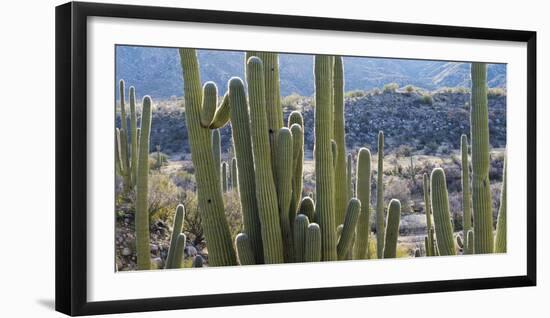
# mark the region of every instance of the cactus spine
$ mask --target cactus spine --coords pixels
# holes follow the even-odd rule
[[[292,229],[289,212],[292,195],[292,176],[294,159],[293,156],[293,137],[291,131],[287,127],[283,127],[278,131],[276,151],[276,173],[277,177],[276,181],[276,185],[278,197],[279,213],[280,223],[283,240],[284,254],[285,262],[294,262],[294,253],[292,239]]]
[[[474,218],[474,230],[475,234],[474,251],[477,254],[492,253],[494,245],[493,240],[493,227],[492,204],[489,177],[489,137],[488,116],[486,74],[486,63],[477,63],[473,62],[471,66],[471,77],[472,81],[471,98],[471,125],[472,163],[472,186],[473,194],[472,198]]]
[[[466,233],[472,229],[472,222],[471,201],[469,169],[468,152],[468,141],[466,135],[461,135],[461,151],[462,173],[462,193],[463,215],[463,232],[465,235],[466,244],[468,239]]]
[[[360,211],[361,211],[361,204],[359,200],[353,197],[349,202],[346,211],[344,224],[341,236],[338,243],[337,248],[337,255],[339,260],[346,259],[349,253],[354,238]]]
[[[245,94],[244,85],[240,78],[232,78],[229,82],[229,103],[231,106],[231,121],[233,140],[236,158],[235,180],[238,182],[238,188],[243,218],[243,222],[244,230],[248,235],[254,254],[254,258],[258,263],[263,263],[263,259],[262,237],[258,206],[256,198],[256,181],[250,127],[250,119],[247,99]]]
[[[397,242],[399,234],[399,230],[401,211],[401,206],[400,201],[396,199],[392,199],[389,204],[388,209],[388,213],[386,229],[384,250],[383,254],[384,258],[395,258],[397,249]]]
[[[246,233],[239,233],[235,239],[235,243],[238,257],[240,265],[252,265],[256,264],[254,256],[254,252],[251,243],[250,239]]]
[[[361,210],[357,226],[357,237],[355,245],[356,252],[354,253],[356,259],[365,259],[368,255],[368,251],[370,231],[370,205],[371,183],[371,154],[369,150],[365,148],[360,148],[358,155],[356,173],[356,189],[357,197],[361,203]]]
[[[506,197],[507,187],[507,175],[506,158],[504,164],[503,178],[501,190],[500,205],[498,216],[496,231],[494,253],[506,253],[507,247],[507,231],[506,216],[507,206],[506,208],[507,201]]]
[[[321,257],[322,252],[321,250],[322,242],[321,230],[318,224],[314,223],[310,223],[307,228],[306,237],[304,262],[321,262]]]
[[[383,258],[384,245],[385,241],[384,235],[385,235],[384,203],[384,196],[383,173],[384,145],[384,135],[381,130],[378,135],[378,154],[377,187],[377,194],[376,217],[376,225],[377,247],[377,258]]]
[[[335,204],[336,224],[339,224],[343,223],[349,198],[348,194],[350,185],[346,183],[347,170],[346,172],[346,156],[345,133],[344,100],[343,62],[341,56],[334,57],[333,83],[334,89],[333,93],[334,103],[334,112],[333,137],[337,147],[337,152],[335,158],[334,181],[335,179]]]
[[[453,231],[450,214],[449,207],[448,195],[444,170],[440,168],[437,168],[432,171],[431,180],[431,198],[435,228],[435,233],[437,240],[437,245],[440,255],[456,255],[456,252],[453,235]]]
[[[151,100],[149,96],[145,96],[143,100],[141,124],[141,131],[138,163],[136,179],[137,179],[136,194],[136,207],[135,218],[136,240],[137,261],[138,269],[143,270],[147,270],[151,268],[150,255],[149,211],[148,210],[148,186],[149,164],[149,146],[151,122]]]
[[[321,229],[322,255],[321,259],[324,261],[332,261],[337,259],[336,247],[335,218],[333,157],[331,143],[332,138],[333,116],[332,95],[333,87],[332,83],[334,79],[332,75],[334,60],[331,56],[321,55],[316,55],[314,65],[316,103],[315,112],[315,132],[316,136],[314,149],[315,161],[316,185],[316,211]]]
[[[202,218],[204,231],[209,243],[209,262],[211,266],[235,265],[237,261],[228,225],[224,215],[223,199],[219,182],[219,162],[216,166],[212,149],[212,137],[209,129],[201,126],[200,116],[202,100],[198,62],[195,49],[180,49],[179,51],[183,73],[184,85],[187,128],[193,163],[196,170],[196,176],[199,209]]]
[[[180,204],[176,209],[176,213],[174,219],[174,223],[172,231],[168,255],[167,255],[165,268],[169,269],[170,268],[174,268],[174,259],[176,251],[177,241],[179,235],[182,231],[185,212],[184,206]]]
[[[251,57],[247,63],[247,77],[249,93],[252,145],[255,166],[256,188],[256,194],[260,219],[265,263],[281,263],[284,261],[283,252],[283,244],[278,209],[278,204],[274,180],[270,152],[269,129],[266,113],[266,102],[263,67],[262,61],[256,57]]]
[[[295,262],[304,262],[305,258],[305,253],[306,235],[309,224],[309,220],[307,216],[302,214],[296,216],[294,223],[293,230],[294,250]]]

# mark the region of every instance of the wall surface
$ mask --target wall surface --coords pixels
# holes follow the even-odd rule
[[[0,77],[2,98],[0,121],[1,169],[0,182],[2,257],[0,268],[1,317],[59,317],[63,315],[53,311],[54,301],[54,32],[54,7],[62,1],[27,1],[4,2],[1,23]],[[123,315],[117,317],[257,317],[263,318],[306,315],[310,317],[336,317],[346,314],[365,316],[383,315],[387,317],[463,317],[469,312],[478,317],[523,317],[530,314],[541,317],[549,311],[547,301],[550,294],[550,280],[548,267],[550,231],[543,231],[542,225],[550,222],[543,199],[548,195],[548,185],[542,181],[550,179],[550,171],[544,159],[550,153],[547,144],[550,128],[542,119],[549,118],[550,110],[547,106],[550,102],[545,88],[550,86],[550,72],[547,58],[550,54],[550,26],[544,1],[487,2],[476,0],[463,0],[458,2],[424,1],[413,2],[402,0],[369,2],[349,0],[340,0],[335,7],[332,2],[283,0],[269,2],[237,0],[148,1],[121,1],[125,3],[148,4],[240,11],[260,12],[408,22],[416,22],[483,27],[537,30],[538,34],[538,207],[538,256],[538,287],[525,288],[386,297],[310,302]]]

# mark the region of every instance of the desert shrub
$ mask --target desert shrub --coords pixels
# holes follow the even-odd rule
[[[345,93],[345,97],[348,98],[357,98],[366,96],[368,94],[365,91],[361,90],[352,90],[354,91],[349,91]]]
[[[432,141],[430,141],[430,142],[426,144],[426,152],[427,154],[431,154],[435,153],[438,150],[439,146],[436,142]]]
[[[406,93],[411,94],[415,92],[416,90],[416,88],[415,87],[411,85],[407,85],[406,87],[405,85],[405,89],[404,87]]]
[[[506,90],[502,88],[489,88],[487,91],[487,97],[490,98],[494,98],[504,96],[506,96]]]
[[[196,186],[195,182],[195,178],[194,174],[192,174],[182,169],[183,170],[179,170],[171,176],[173,181],[176,185],[178,187],[187,190],[192,190],[194,191]]]
[[[411,147],[408,145],[401,145],[396,149],[396,153],[395,154],[397,158],[404,157],[410,157],[412,154],[412,147]]]
[[[168,158],[167,154],[160,152],[160,163],[159,160],[159,153],[155,152],[150,153],[149,158],[149,169],[152,170],[157,170],[168,163]]]
[[[384,190],[384,196],[385,202],[389,202],[392,199],[397,199],[401,202],[402,212],[410,212],[411,208],[411,195],[409,187],[409,182],[401,178],[390,178],[389,182],[386,182]]]
[[[232,237],[234,238],[237,234],[241,232],[243,227],[239,196],[237,191],[230,191],[224,194],[225,207],[225,211],[226,219],[228,223]]]
[[[379,95],[381,94],[381,90],[378,88],[374,88],[371,92],[372,95]]]
[[[149,177],[148,200],[148,209],[149,213],[152,218],[159,218],[164,220],[168,219],[168,215],[172,215],[178,203],[178,195],[179,191],[177,187],[169,176],[161,173],[153,172]]]
[[[399,85],[396,83],[389,83],[385,85],[384,84],[383,91],[385,93],[394,93],[399,89]]]
[[[433,98],[430,94],[426,93],[419,97],[419,102],[424,105],[432,105],[433,103]]]
[[[204,234],[202,226],[202,220],[198,208],[198,198],[195,192],[187,190],[185,190],[180,193],[180,201],[185,207],[185,213],[183,231],[187,236],[187,238],[194,246],[198,246],[202,244],[204,240]]]
[[[455,92],[461,94],[465,94],[469,92],[469,89],[465,87],[456,87],[455,90]]]
[[[292,94],[282,98],[282,99],[281,103],[282,107],[287,108],[291,110],[295,110],[298,109],[299,102],[304,98],[300,95],[295,93],[292,93]]]

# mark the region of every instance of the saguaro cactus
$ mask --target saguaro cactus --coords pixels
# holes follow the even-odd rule
[[[353,176],[352,178],[353,172],[353,168],[352,170],[353,162],[353,158],[351,153],[347,155],[346,164],[347,164],[346,173],[346,193],[348,202],[354,195],[353,190]]]
[[[196,176],[199,209],[202,218],[204,231],[209,244],[209,265],[214,266],[233,265],[237,263],[230,232],[224,213],[223,199],[219,182],[219,174],[215,162],[212,147],[212,139],[210,130],[201,126],[200,118],[202,99],[199,68],[195,49],[180,49],[179,51],[183,73],[184,85],[187,128],[193,163],[196,170]]]
[[[289,212],[290,204],[292,196],[292,189],[293,155],[293,137],[291,131],[287,127],[283,127],[278,131],[276,151],[276,176],[277,174],[276,184],[278,200],[280,224],[283,238],[284,254],[285,262],[294,262],[294,252],[292,240],[292,229]]]
[[[184,222],[185,210],[183,205],[179,204],[176,209],[176,213],[174,217],[174,223],[172,231],[169,249],[168,254],[166,260],[165,268],[175,268],[173,262],[174,260],[177,241],[179,234],[181,234]]]
[[[357,197],[361,203],[361,210],[357,226],[357,237],[355,245],[355,259],[364,259],[368,257],[368,251],[370,231],[370,204],[371,182],[371,154],[369,150],[365,148],[360,148],[358,155],[356,173],[356,189]]]
[[[475,237],[474,252],[477,254],[492,253],[494,245],[493,238],[493,227],[492,204],[489,176],[489,135],[488,118],[486,68],[486,64],[474,62],[471,66],[471,77],[472,81],[471,98],[471,133],[472,155],[472,186],[473,194],[472,198],[474,218],[474,227]]]
[[[238,192],[238,183],[237,170],[238,172],[237,165],[237,161],[235,157],[234,156],[231,161],[231,185],[232,190]]]
[[[179,268],[181,268],[182,264],[183,255],[185,248],[186,241],[186,237],[184,233],[179,233],[177,237],[174,255],[170,268],[174,269]]]
[[[303,175],[303,168],[304,148],[303,150],[304,137],[303,133],[302,126],[296,123],[291,125],[290,128],[292,134],[293,144],[293,154],[292,181],[292,194],[289,211],[289,217],[291,221],[295,218],[298,207],[302,193]]]
[[[428,234],[427,238],[426,255],[429,256],[434,256],[434,252],[435,246],[434,237],[430,233],[433,227],[432,222],[432,214],[429,184],[430,183],[429,176],[425,173],[423,176],[423,188],[425,208],[426,219],[427,229]]]
[[[315,220],[315,204],[312,198],[308,196],[303,198],[300,204],[299,211],[300,214],[303,214],[307,216],[310,221],[314,222]]]
[[[388,209],[388,213],[386,230],[384,251],[383,254],[384,258],[395,258],[397,249],[397,242],[399,234],[399,229],[401,213],[401,206],[400,201],[396,199],[392,199],[389,204]]]
[[[465,239],[467,245],[467,236],[466,234],[472,227],[471,196],[470,189],[469,165],[468,154],[468,141],[466,135],[461,135],[461,152],[462,174],[462,193],[463,215],[463,233],[465,233]]]
[[[251,57],[247,63],[247,77],[249,93],[252,145],[255,166],[256,188],[256,194],[260,219],[265,263],[281,263],[284,261],[283,252],[283,243],[278,210],[278,204],[273,174],[270,152],[269,132],[268,123],[266,115],[266,103],[263,68],[264,68],[262,61],[256,57]]]
[[[440,168],[437,168],[432,171],[431,180],[431,198],[435,228],[435,233],[437,240],[437,245],[440,255],[456,255],[456,252],[453,235],[453,231],[450,214],[449,207],[448,195],[444,170]]]
[[[344,219],[347,205],[349,200],[348,195],[348,189],[349,185],[346,182],[346,178],[347,174],[346,169],[346,156],[345,133],[344,100],[343,62],[341,56],[336,56],[334,59],[333,82],[334,89],[333,93],[334,103],[334,121],[333,128],[334,136],[333,138],[337,145],[337,151],[335,159],[335,167],[334,171],[335,177],[335,204],[336,224],[340,224],[344,222]]]
[[[132,85],[129,89],[130,109],[130,121],[131,155],[131,160],[130,164],[131,170],[131,175],[132,185],[135,184],[137,176],[138,156],[139,149],[138,146],[139,145],[138,140],[137,118],[135,94],[135,89]]]
[[[141,131],[138,164],[137,170],[136,203],[135,221],[136,237],[137,261],[138,269],[143,270],[151,268],[150,255],[149,211],[148,210],[148,186],[149,164],[149,146],[151,122],[151,98],[146,95],[143,99],[141,126]]]
[[[497,253],[506,253],[507,247],[507,225],[506,220],[507,206],[506,208],[507,202],[506,194],[507,190],[507,174],[506,159],[504,163],[503,179],[502,183],[500,201],[500,205],[497,223],[496,232],[494,252]]]
[[[337,254],[339,261],[347,258],[349,251],[352,246],[352,241],[355,235],[355,231],[357,226],[357,222],[359,218],[359,214],[361,210],[361,204],[359,200],[353,197],[349,202],[346,210],[345,219],[341,236],[338,243],[337,248]]]
[[[332,261],[337,259],[336,247],[334,189],[334,179],[332,151],[331,147],[333,120],[332,92],[333,88],[332,84],[333,80],[332,72],[334,59],[330,56],[322,55],[316,55],[314,64],[316,104],[315,111],[315,132],[316,136],[314,150],[315,154],[316,192],[316,212],[321,230],[322,242],[322,261]]]
[[[305,251],[306,237],[307,229],[309,225],[309,220],[307,216],[302,214],[296,216],[294,221],[293,232],[294,254],[296,262],[304,262],[305,256]]]
[[[378,157],[377,184],[377,194],[376,217],[376,226],[377,248],[377,258],[383,258],[384,245],[385,241],[385,229],[384,206],[384,189],[383,178],[384,142],[384,135],[381,130],[378,135]]]
[[[227,169],[228,171],[228,166],[226,162],[223,162],[222,165],[221,172],[222,170],[221,175],[222,189],[224,193],[228,191],[228,174]]]
[[[221,137],[220,132],[217,128],[216,130],[212,130],[212,152],[214,160],[214,164],[215,166],[214,168],[218,177],[220,187],[222,187],[221,180]],[[206,84],[205,87],[206,89]]]
[[[314,223],[309,223],[306,234],[305,252],[304,261],[307,262],[317,262],[321,261],[321,254],[322,239],[321,230],[318,224]]]
[[[262,236],[258,206],[256,198],[256,176],[253,157],[250,124],[250,119],[247,99],[245,94],[244,85],[240,78],[232,78],[229,82],[229,97],[231,108],[231,120],[233,140],[236,158],[237,172],[235,179],[238,183],[243,220],[244,230],[249,237],[254,254],[254,259],[259,263],[263,263],[264,255],[263,257]]]
[[[256,260],[254,258],[254,254],[251,243],[250,239],[246,233],[239,233],[235,239],[238,258],[241,265],[252,265],[256,264]]]

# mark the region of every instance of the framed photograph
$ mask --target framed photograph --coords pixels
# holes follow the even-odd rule
[[[536,32],[526,31],[170,8],[72,2],[56,7],[56,310],[71,315],[84,315],[391,295],[526,286],[536,285]]]

